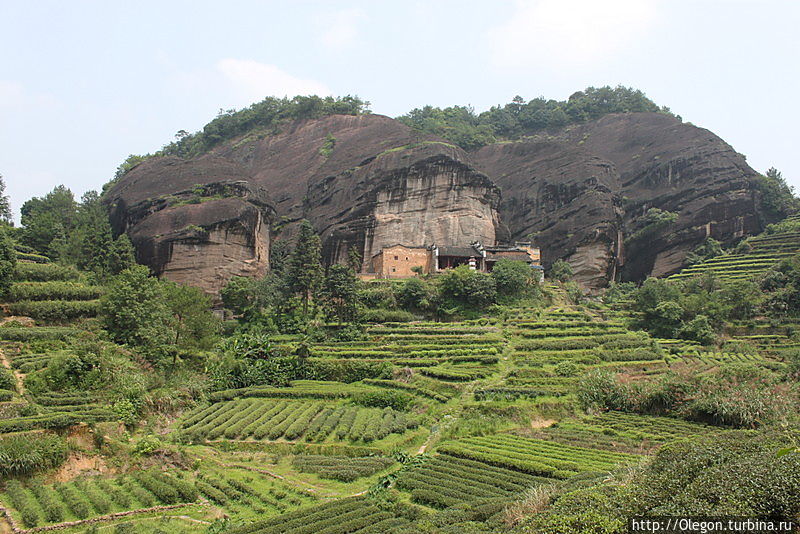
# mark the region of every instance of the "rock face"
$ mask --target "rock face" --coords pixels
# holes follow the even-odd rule
[[[189,283],[216,294],[232,275],[260,275],[267,269],[271,222],[283,227],[281,238],[291,238],[293,222],[307,217],[322,235],[324,259],[329,263],[346,260],[350,247],[359,252],[366,263],[384,246],[399,243],[417,245],[439,243],[467,245],[475,241],[495,243],[500,192],[488,177],[472,168],[464,151],[447,143],[427,141],[401,123],[379,115],[360,116],[333,116],[294,123],[275,135],[250,135],[214,150],[211,154],[187,162],[174,157],[149,159],[129,172],[107,195],[116,232],[128,231],[136,247],[138,260],[169,279]],[[219,192],[226,185],[231,191]]]
[[[110,205],[112,225],[117,233],[128,232],[135,247],[138,261],[151,267],[156,274],[177,282],[200,287],[215,296],[232,276],[259,276],[265,273],[269,264],[270,228],[275,218],[275,210],[265,191],[251,182],[245,171],[229,161],[212,157],[187,162],[175,157],[148,160],[129,172],[123,180],[110,190],[106,198]]]
[[[467,163],[466,156],[459,148],[437,142],[423,142],[383,153],[337,175],[312,181],[309,186],[309,219],[320,232],[324,243],[323,256],[330,263],[346,261],[349,248],[354,248],[360,253],[366,268],[370,259],[384,247],[396,244],[425,245],[440,243],[467,245],[477,240],[483,243],[495,243],[498,223],[499,190],[487,176],[477,171]]]
[[[565,257],[572,265],[578,280],[590,287],[604,286],[610,279],[641,279],[649,274],[664,275],[680,268],[687,253],[710,235],[725,242],[763,229],[751,180],[756,174],[738,153],[712,133],[659,113],[617,114],[519,141],[494,144],[469,153],[435,138],[419,134],[393,119],[377,115],[333,116],[287,124],[278,132],[255,132],[226,143],[206,155],[189,161],[168,157],[150,159],[130,171],[108,194],[115,230],[128,232],[137,248],[138,259],[169,279],[198,285],[215,294],[232,275],[259,275],[267,269],[273,226],[282,228],[278,239],[291,239],[294,221],[308,218],[322,236],[325,262],[344,262],[351,247],[361,253],[365,266],[382,247],[395,244],[464,246],[476,241],[493,245],[496,241],[533,240],[540,248],[546,265]],[[642,238],[645,214],[650,207],[677,213],[677,221]]]
[[[587,285],[596,287],[611,279],[640,280],[649,275],[659,276],[674,272],[682,266],[687,253],[708,237],[728,242],[745,234],[759,233],[763,226],[752,181],[756,174],[746,163],[744,158],[713,133],[681,122],[668,115],[652,113],[612,114],[550,135],[512,143],[487,146],[472,154],[472,161],[501,187],[504,197],[500,209],[501,220],[508,223],[512,237],[518,239],[532,235],[541,246],[546,263],[565,257],[572,264],[578,279]],[[645,224],[643,216],[650,207],[678,213],[677,222],[644,239],[632,239]]]

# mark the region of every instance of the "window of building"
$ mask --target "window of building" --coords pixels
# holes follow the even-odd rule
[[[396,272],[396,268],[392,268],[392,272]]]
[[[399,257],[398,256],[394,256],[394,259],[395,261],[399,259]]]

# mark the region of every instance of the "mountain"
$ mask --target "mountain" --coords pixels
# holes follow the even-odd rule
[[[411,245],[457,245],[532,240],[541,248],[545,266],[562,257],[571,263],[579,281],[590,287],[604,286],[610,279],[639,280],[649,275],[667,275],[682,268],[686,254],[709,236],[724,242],[760,232],[767,221],[761,211],[756,172],[747,165],[744,157],[713,133],[661,112],[611,113],[582,122],[547,128],[533,135],[498,141],[467,151],[442,138],[377,114],[337,114],[287,121],[268,129],[256,128],[216,143],[210,150],[187,157],[164,155],[147,158],[115,182],[105,194],[115,231],[129,233],[141,261],[169,279],[195,284],[215,294],[232,275],[259,275],[267,269],[272,240],[290,238],[296,221],[307,217],[322,236],[324,259],[329,263],[345,261],[350,248],[356,248],[368,269],[369,259],[384,246],[400,243]]]

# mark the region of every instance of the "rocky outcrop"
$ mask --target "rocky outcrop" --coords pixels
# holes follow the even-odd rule
[[[687,253],[708,237],[729,242],[745,234],[759,233],[763,224],[758,214],[758,200],[751,183],[756,173],[746,163],[744,158],[718,137],[707,130],[683,123],[671,116],[653,113],[610,114],[595,121],[515,142],[487,146],[472,154],[472,161],[501,187],[504,194],[499,213],[514,239],[532,238],[541,246],[546,264],[563,257],[571,263],[580,281],[595,288],[612,279],[640,280],[649,275],[659,276],[674,272],[682,266]],[[650,207],[677,213],[677,221],[654,234],[645,233],[646,239],[634,239],[646,223],[644,217]]]
[[[283,239],[291,239],[294,222],[307,217],[322,235],[324,259],[329,263],[346,260],[350,248],[356,248],[368,266],[370,258],[384,246],[399,243],[419,246],[435,243],[467,245],[475,241],[495,243],[498,220],[499,190],[487,176],[474,169],[463,150],[445,143],[427,140],[397,121],[378,115],[334,116],[288,124],[279,133],[254,133],[220,147],[207,156],[184,162],[177,158],[153,158],[131,170],[107,195],[116,232],[128,231],[136,247],[138,260],[169,279],[198,285],[214,295],[232,275],[260,275],[267,269],[271,222],[277,222]],[[221,195],[218,188],[237,186]]]
[[[569,258],[577,278],[585,284],[595,286],[603,285],[616,274],[618,252],[617,237],[621,214],[616,193],[618,187],[616,171],[613,164],[578,148],[551,141],[527,141],[515,143],[494,144],[481,150],[473,156],[479,167],[491,172],[504,193],[500,212],[513,240],[532,241],[542,247],[544,260],[549,263],[559,258]]]
[[[423,245],[442,243],[466,246],[475,241],[495,243],[498,220],[499,190],[487,176],[475,170],[469,163],[463,151],[451,145],[439,142],[421,142],[387,151],[364,161],[356,167],[335,175],[312,181],[308,189],[309,218],[320,233],[324,243],[323,256],[328,263],[345,262],[350,248],[357,250],[368,267],[370,259],[384,247],[396,244]]]
[[[220,158],[208,157],[190,161],[173,158],[161,158],[149,160],[132,170],[108,192],[105,198],[110,206],[112,226],[117,233],[127,232],[135,247],[138,261],[151,267],[156,274],[179,283],[197,286],[215,296],[232,276],[261,276],[268,270],[271,239],[270,230],[275,217],[274,207],[266,192],[251,182],[246,171],[235,164]]]
[[[172,157],[151,158],[129,172],[106,194],[116,232],[128,231],[136,247],[139,260],[169,279],[198,285],[215,294],[232,275],[261,275],[267,268],[273,228],[280,228],[279,239],[291,239],[293,223],[307,217],[322,236],[324,259],[330,263],[344,261],[353,247],[366,262],[383,247],[395,244],[464,246],[476,241],[492,245],[495,241],[532,240],[541,247],[545,265],[564,257],[571,263],[579,281],[595,288],[614,278],[638,280],[650,274],[663,275],[679,270],[688,252],[709,236],[725,241],[762,230],[752,179],[756,174],[739,154],[714,134],[662,113],[617,114],[513,142],[499,143],[468,153],[439,139],[421,135],[392,119],[378,115],[332,116],[282,125],[277,131],[256,131],[218,146],[210,154],[188,161]],[[677,213],[677,221],[653,231],[642,232],[650,207]]]

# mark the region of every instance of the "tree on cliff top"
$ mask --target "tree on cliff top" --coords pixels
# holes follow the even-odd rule
[[[772,167],[762,176],[757,176],[754,183],[760,194],[760,206],[765,217],[769,223],[774,223],[800,211],[800,200],[794,194],[794,189],[786,181],[783,177],[781,172]]]
[[[310,222],[304,219],[300,226],[300,231],[293,251],[289,261],[287,276],[287,285],[292,293],[300,296],[303,303],[303,313],[307,315],[309,302],[312,296],[318,288],[323,277],[323,272],[321,262],[321,241]]]
[[[415,109],[397,118],[401,122],[422,132],[440,136],[467,150],[471,150],[495,142],[497,138],[513,139],[523,135],[529,135],[543,130],[596,119],[610,113],[641,112],[655,112],[671,114],[668,108],[658,106],[641,91],[622,86],[613,87],[606,86],[597,88],[593,87],[573,93],[567,101],[547,100],[541,97],[525,102],[519,95],[506,105],[493,107],[477,115],[470,106],[455,106],[442,109],[430,106]]]

